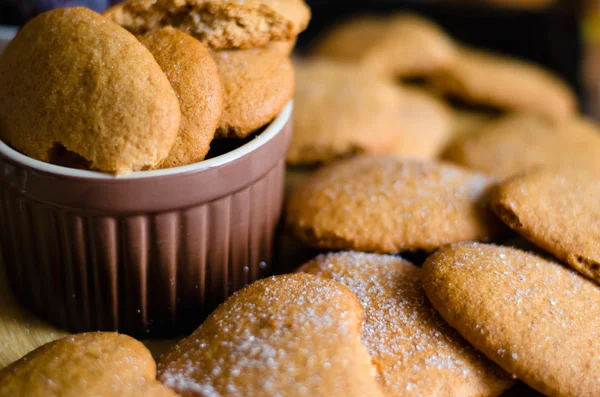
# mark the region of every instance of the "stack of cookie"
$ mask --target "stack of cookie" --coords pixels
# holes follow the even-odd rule
[[[273,1],[263,0],[240,2],[216,1],[130,0],[107,10],[103,16],[84,8],[59,9],[42,14],[28,23],[8,46],[0,59],[0,139],[32,158],[61,165],[121,174],[133,171],[181,166],[202,161],[208,155],[214,138],[237,139],[240,145],[270,122],[292,98],[294,86],[294,72],[289,56],[297,36],[308,24],[311,12],[302,0]]]

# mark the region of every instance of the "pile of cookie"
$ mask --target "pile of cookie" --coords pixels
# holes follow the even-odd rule
[[[247,138],[258,132],[280,112],[293,95],[294,73],[289,57],[297,36],[308,25],[310,10],[302,0],[229,2],[219,1],[130,0],[111,8],[102,15],[81,7],[54,10],[40,15],[24,26],[0,57],[0,139],[22,153],[36,159],[57,164],[118,174],[134,171],[181,166],[205,160],[214,138],[234,138],[243,144]]]
[[[596,201],[600,194],[600,185],[591,170],[566,168],[536,168],[497,184],[490,177],[451,165],[392,157],[361,156],[326,166],[301,187],[289,201],[287,223],[298,237],[326,251],[291,273],[260,280],[239,291],[214,311],[196,331],[170,348],[155,361],[141,342],[117,333],[89,333],[65,337],[37,349],[0,371],[0,396],[72,395],[191,396],[498,396],[521,380],[548,396],[596,396],[600,391],[596,373],[600,366],[600,262],[600,211]],[[421,268],[396,253],[420,248],[427,257]]]
[[[285,206],[285,227],[292,238],[320,254],[286,274],[259,280],[234,294],[208,317],[198,329],[156,359],[137,340],[114,333],[92,333],[69,336],[44,345],[0,371],[0,396],[72,395],[191,396],[498,396],[519,380],[549,396],[595,396],[600,394],[600,318],[595,309],[600,306],[600,187],[595,148],[600,148],[595,125],[575,114],[574,100],[562,84],[538,69],[513,61],[494,61],[482,70],[497,74],[496,82],[514,79],[525,69],[531,73],[527,84],[539,84],[546,103],[528,90],[528,97],[514,98],[464,83],[447,69],[440,83],[448,93],[467,92],[464,96],[501,107],[505,114],[485,114],[481,123],[452,143],[456,164],[402,154],[395,141],[367,127],[368,113],[382,128],[395,121],[408,92],[431,105],[432,97],[421,88],[396,86],[367,71],[392,65],[368,60],[369,66],[322,60],[298,60],[299,74],[310,76],[296,89],[315,99],[310,122],[315,128],[328,125],[340,128],[315,134],[310,148],[291,152],[323,165],[294,189]],[[411,59],[402,56],[392,70],[415,70],[417,64],[433,71],[438,52],[421,61],[398,65]],[[474,71],[489,56],[472,52],[470,77],[486,84],[494,82]],[[367,38],[370,27],[364,30],[355,46],[368,48],[378,35]],[[332,119],[326,108],[353,109],[353,115]],[[413,32],[405,35],[404,45],[413,48],[409,37],[424,38]],[[435,103],[452,115],[449,105],[439,99]],[[407,110],[407,115],[418,117],[420,112]],[[412,15],[407,21],[422,23]],[[296,259],[286,252],[289,263]]]
[[[402,13],[389,16],[360,16],[333,27],[316,45],[309,57],[298,59],[295,99],[295,131],[287,159],[291,174],[289,191],[317,166],[358,153],[387,154],[427,160],[442,159],[503,178],[532,165],[577,161],[584,165],[598,165],[596,153],[600,146],[599,129],[595,124],[577,114],[577,99],[571,88],[557,76],[530,62],[469,47],[456,41],[432,21],[416,14]]]

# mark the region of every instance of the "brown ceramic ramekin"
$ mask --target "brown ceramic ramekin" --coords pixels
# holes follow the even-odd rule
[[[234,291],[255,280],[270,274],[273,235],[281,212],[283,193],[285,153],[291,138],[291,102],[274,121],[257,137],[239,148],[220,156],[192,165],[163,170],[138,172],[119,177],[52,165],[26,157],[0,142],[0,240],[3,257],[11,286],[18,298],[38,315],[61,327],[74,331],[115,330],[132,334],[170,335],[197,326],[207,314]]]

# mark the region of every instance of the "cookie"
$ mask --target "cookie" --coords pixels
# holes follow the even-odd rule
[[[452,130],[452,120],[449,108],[442,102],[425,91],[415,88],[403,87],[400,92],[402,100],[397,117],[401,128],[400,133],[395,139],[388,152],[410,158],[425,159],[435,159],[446,145],[451,136]]]
[[[309,245],[327,249],[340,249],[384,253],[390,253],[416,249],[431,250],[445,244],[467,240],[488,240],[502,235],[504,230],[485,204],[485,197],[494,180],[484,175],[446,164],[380,156],[360,156],[355,158],[335,163],[321,169],[293,194],[286,206],[286,225],[297,238]]]
[[[150,353],[141,343],[130,337],[114,333],[85,333],[63,338],[40,347],[14,363],[0,372],[0,396],[22,396],[33,397],[50,395],[65,397],[93,396],[114,397],[126,396],[175,397],[176,394],[156,381],[156,364]]]
[[[317,46],[316,55],[326,56],[357,63],[376,73],[404,77],[421,77],[426,76],[449,64],[454,56],[455,46],[451,38],[433,22],[415,14],[407,13],[403,13],[385,18],[381,18],[373,16],[366,16],[349,20],[333,29]]]
[[[0,138],[22,153],[39,160],[48,161],[53,157],[53,152],[63,148],[84,158],[93,169],[119,174],[156,166],[166,158],[177,136],[181,117],[178,99],[167,78],[148,50],[131,34],[92,11],[81,7],[52,10],[36,17],[22,28],[0,57],[0,118],[2,122]]]
[[[365,311],[365,320],[363,324],[363,340],[379,371],[378,379],[386,396],[496,396],[514,383],[510,376],[477,352],[443,321],[430,305],[424,293],[421,283],[420,269],[399,257],[351,252],[345,252],[319,256],[298,270],[332,279],[343,284],[356,294]]]
[[[223,110],[224,102],[221,83],[216,65],[207,48],[193,37],[169,27],[159,31],[139,37],[140,42],[148,48],[168,78],[179,99],[181,111],[181,122],[178,136],[167,158],[160,164],[160,168],[166,168],[190,164],[203,160],[208,152]]]
[[[580,168],[576,169],[565,169],[558,172],[550,169],[536,169],[505,181],[495,190],[491,198],[491,208],[508,226],[533,243],[554,255],[584,275],[600,284],[600,208],[597,200],[600,195],[600,185],[598,181],[598,173],[588,173]]]
[[[534,64],[500,55],[483,52],[471,49],[464,48],[459,51],[450,64],[436,73],[431,82],[438,89],[452,97],[456,97],[468,103],[486,105],[502,110],[529,112],[539,114],[553,120],[566,120],[575,114],[577,105],[575,94],[560,78]]]
[[[213,395],[227,396],[248,396],[258,394],[268,396],[383,396],[375,378],[375,368],[361,339],[362,308],[354,294],[337,282],[305,274],[296,274],[273,277],[258,281],[236,293],[207,318],[195,332],[162,357],[159,362],[159,380],[185,397]]]
[[[3,265],[0,262],[0,370],[35,349],[44,344],[68,335],[68,333],[52,326],[44,322],[32,314],[21,306],[11,292],[9,285],[7,281]]]
[[[361,152],[378,153],[389,151],[403,127],[399,116],[402,99],[394,81],[384,79],[358,66],[323,59],[296,62],[296,88],[294,96],[294,132],[287,155],[287,163],[294,165],[324,163],[342,157]]]
[[[166,26],[172,26],[197,38],[212,49],[250,48],[263,46],[272,41],[285,41],[292,40],[307,27],[310,17],[310,10],[303,0],[249,0],[239,1],[217,0],[130,0],[107,9],[104,15],[114,22],[137,34],[158,30]]]
[[[288,56],[280,52],[266,48],[243,50],[219,51],[213,53],[223,85],[225,102],[224,109],[218,125],[217,135],[221,137],[233,137],[244,138],[267,124],[277,116],[293,96],[294,88],[294,69]]]
[[[512,248],[481,244],[470,243],[443,247],[428,258],[423,267],[423,287],[434,308],[471,344],[507,371],[548,396],[578,397],[595,396],[600,393],[597,373],[600,368],[600,319],[594,309],[600,306],[600,288],[571,270],[545,257]]]
[[[446,160],[502,178],[508,177],[529,168],[540,165],[549,166],[578,165],[600,170],[600,129],[590,121],[578,117],[562,122],[553,122],[542,117],[531,114],[511,114],[485,125],[478,130],[452,143],[444,152],[442,157]]]

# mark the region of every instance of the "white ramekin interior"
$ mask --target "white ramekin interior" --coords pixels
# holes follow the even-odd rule
[[[270,141],[275,135],[281,131],[290,118],[294,101],[290,101],[281,112],[270,124],[266,129],[255,138],[238,148],[224,154],[211,159],[188,165],[172,168],[148,171],[139,171],[117,176],[111,174],[93,171],[82,170],[65,167],[47,163],[31,158],[16,151],[0,140],[0,154],[5,157],[15,162],[40,171],[57,175],[72,177],[99,179],[136,179],[167,176],[177,174],[193,172],[218,166],[241,157],[255,150]]]

